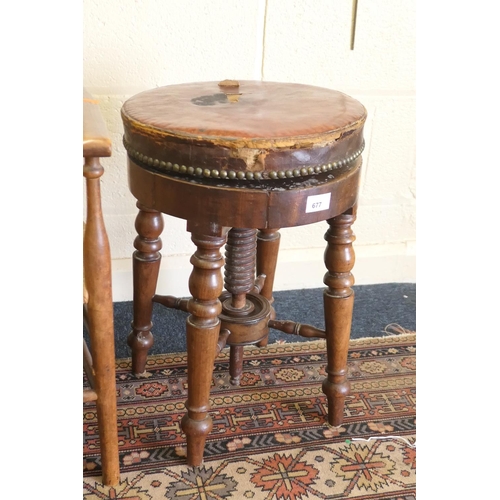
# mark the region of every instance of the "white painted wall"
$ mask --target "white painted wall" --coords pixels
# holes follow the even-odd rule
[[[103,208],[110,240],[113,262],[113,295],[115,301],[132,300],[131,259],[134,237],[135,201],[128,191],[120,109],[124,101],[138,92],[163,85],[203,80],[248,79],[304,83],[337,89],[361,101],[369,112],[365,130],[366,146],[358,218],[354,228],[357,238],[355,246],[357,258],[354,274],[358,284],[415,281],[416,200],[415,179],[415,0],[359,1],[355,47],[352,52],[349,47],[352,4],[350,0],[210,0],[84,0],[84,86],[98,98],[114,144],[112,157],[103,161],[105,172],[102,184]],[[322,286],[325,222],[308,226],[283,230],[275,287],[279,290]],[[190,270],[189,257],[194,250],[183,221],[166,216],[163,235],[163,257],[158,292],[188,296],[187,281]]]

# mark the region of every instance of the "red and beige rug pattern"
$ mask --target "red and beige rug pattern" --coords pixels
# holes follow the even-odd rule
[[[346,401],[345,420],[342,426],[335,428],[326,423],[326,400],[321,390],[326,361],[324,341],[275,344],[263,348],[245,347],[244,368],[240,388],[229,384],[229,362],[227,349],[216,359],[211,394],[213,429],[207,441],[203,466],[192,468],[185,464],[185,437],[180,428],[187,388],[185,354],[158,355],[149,357],[146,375],[140,378],[131,375],[129,359],[117,360],[117,382],[121,481],[118,486],[108,487],[101,484],[99,444],[94,403],[85,404],[83,418],[84,453],[83,468],[83,500],[123,499],[136,500],[175,499],[196,500],[250,499],[254,500],[355,499],[414,500],[416,496],[416,382],[416,334],[405,334],[378,338],[352,340],[349,355],[349,372],[351,392]]]

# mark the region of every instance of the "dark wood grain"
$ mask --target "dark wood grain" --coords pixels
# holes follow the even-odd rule
[[[298,226],[318,222],[338,215],[352,206],[357,200],[360,177],[361,156],[354,163],[352,169],[337,176],[325,175],[321,184],[296,183],[294,187],[288,189],[277,183],[277,187],[261,188],[239,188],[221,184],[215,186],[207,183],[191,182],[185,179],[169,176],[141,167],[132,160],[128,160],[129,187],[134,197],[149,208],[187,220],[198,221],[205,224],[215,221],[226,227],[271,229]],[[325,211],[306,213],[307,197],[330,193],[330,207]]]

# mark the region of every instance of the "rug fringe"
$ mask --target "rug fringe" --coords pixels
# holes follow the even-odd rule
[[[349,440],[354,441],[363,441],[368,442],[373,440],[377,440],[396,439],[403,440],[408,446],[412,448],[416,448],[416,441],[412,442],[411,442],[407,439],[401,436],[393,435],[382,435],[378,436],[372,436],[366,439],[364,438],[352,438]]]
[[[409,330],[396,323],[389,323],[384,329],[381,333],[385,333],[387,335],[396,336],[394,335],[413,334],[417,332],[410,330]]]

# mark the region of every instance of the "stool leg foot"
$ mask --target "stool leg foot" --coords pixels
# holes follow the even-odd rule
[[[340,215],[327,221],[330,227],[325,235],[325,239],[328,243],[324,256],[325,264],[328,270],[324,277],[324,282],[327,286],[324,292],[324,305],[327,351],[327,378],[323,381],[322,388],[328,400],[328,421],[330,425],[337,426],[343,423],[345,398],[349,393],[350,385],[347,379],[347,361],[354,297],[354,293],[351,287],[354,283],[354,278],[350,271],[353,267],[355,258],[352,243],[356,239],[350,227],[356,218],[356,210],[353,208]]]
[[[257,276],[265,273],[266,277],[264,285],[260,293],[268,300],[271,305],[274,301],[273,292],[273,287],[280,243],[280,236],[279,229],[260,229],[257,234],[257,259],[256,272]],[[265,347],[268,343],[268,336],[256,344],[260,347]],[[275,318],[275,313],[273,307],[271,320]]]
[[[230,346],[230,384],[239,386],[241,377],[243,370],[243,346],[238,346]]]
[[[221,304],[218,298],[222,291],[223,285],[221,269],[224,263],[220,250],[226,240],[226,235],[220,230],[218,235],[206,235],[197,232],[192,234],[192,240],[197,246],[197,250],[192,257],[193,270],[189,280],[189,287],[192,297],[189,301],[188,306],[189,316],[186,323],[187,337],[188,369],[188,398],[186,404],[187,413],[180,422],[187,439],[187,461],[189,465],[198,466],[203,462],[203,454],[206,438],[212,428],[212,420],[208,413],[210,408],[209,403],[209,396],[212,379],[213,368],[220,328],[220,322],[218,317],[222,310]]]
[[[132,371],[136,374],[142,374],[145,370],[147,354],[153,343],[153,336],[151,332],[153,304],[152,299],[155,293],[161,258],[160,252],[162,245],[160,235],[163,229],[163,218],[161,213],[147,208],[141,204],[137,203],[139,210],[135,225],[138,235],[134,242],[135,251],[133,255],[133,316],[132,329],[126,341],[132,350]]]

